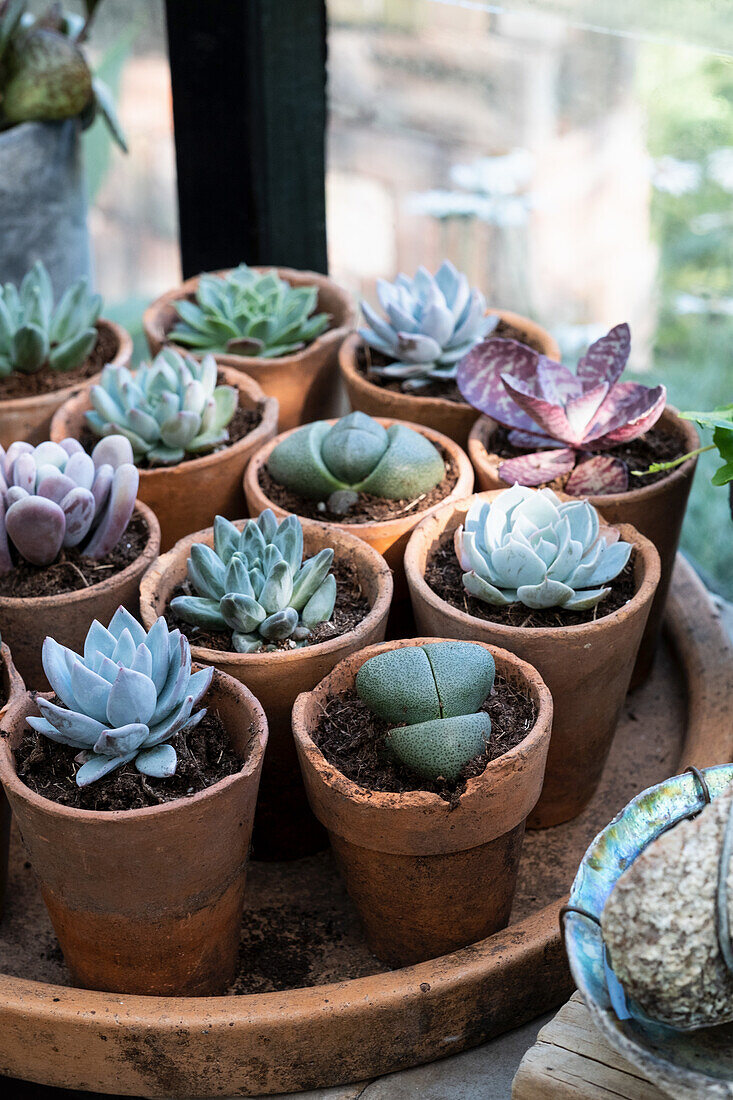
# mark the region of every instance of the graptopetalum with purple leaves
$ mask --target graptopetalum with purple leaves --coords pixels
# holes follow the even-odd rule
[[[511,430],[508,438],[511,445],[532,452],[500,463],[499,476],[509,484],[537,486],[571,474],[563,488],[571,495],[583,496],[627,491],[629,481],[626,463],[608,454],[597,454],[641,436],[655,424],[666,406],[666,391],[663,385],[652,388],[636,383],[619,381],[630,352],[630,332],[627,324],[619,324],[588,348],[575,372],[514,340],[495,338],[484,340],[468,353],[457,366],[457,385],[464,398],[475,408]]]
[[[46,441],[36,446],[20,441],[12,443],[6,452],[0,446],[0,575],[14,569],[11,543],[20,556],[33,565],[48,566],[54,561],[63,547],[81,546],[85,555],[98,560],[108,554],[120,540],[132,517],[140,475],[134,465],[131,445],[122,435],[112,435],[101,440],[89,456],[76,439],[68,438],[59,443]]]

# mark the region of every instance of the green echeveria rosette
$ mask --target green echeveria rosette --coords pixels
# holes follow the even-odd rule
[[[318,421],[292,432],[273,448],[267,463],[268,472],[275,482],[305,498],[319,500],[327,499],[334,492],[346,490],[392,500],[411,499],[434,488],[445,478],[445,464],[436,447],[424,436],[403,424],[395,423],[387,429],[363,412],[353,412],[331,425],[325,421]]]
[[[367,660],[359,669],[355,683],[357,693],[375,714],[393,726],[386,738],[386,747],[407,767],[423,779],[455,781],[468,762],[485,751],[491,735],[490,716],[479,709],[492,690],[495,676],[495,662],[490,653],[481,646],[466,642],[451,641],[387,650]]]

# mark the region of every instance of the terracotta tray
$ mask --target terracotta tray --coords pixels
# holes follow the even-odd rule
[[[399,971],[385,971],[370,954],[328,854],[289,864],[252,864],[242,938],[241,975],[230,997],[190,1000],[115,996],[71,988],[30,869],[15,845],[6,915],[0,926],[0,1074],[79,1089],[149,1097],[247,1096],[332,1085],[371,1077],[450,1054],[479,1043],[564,1002],[572,987],[558,938],[558,909],[590,839],[636,792],[693,763],[701,767],[730,760],[733,751],[727,704],[733,691],[733,661],[730,646],[704,588],[688,566],[679,559],[672,588],[667,639],[651,680],[628,700],[599,794],[582,816],[571,824],[527,835],[512,923],[504,932],[450,955]]]

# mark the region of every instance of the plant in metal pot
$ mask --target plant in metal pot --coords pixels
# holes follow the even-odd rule
[[[296,515],[287,516],[279,525],[272,511],[267,510],[246,523],[241,532],[225,518],[217,516],[214,522],[214,546],[194,542],[187,561],[187,578],[194,595],[177,596],[171,602],[171,611],[184,622],[210,630],[231,630],[233,650],[240,653],[263,652],[281,647],[296,648],[306,644],[314,627],[332,618],[336,598],[336,581],[330,570],[334,555],[333,548],[323,548],[313,557],[303,561],[303,529]]]
[[[458,363],[457,382],[461,394],[475,408],[509,430],[508,443],[529,453],[500,462],[499,475],[505,483],[537,486],[565,476],[564,490],[572,495],[583,496],[625,492],[629,486],[629,471],[626,462],[608,452],[643,435],[656,423],[666,406],[666,389],[661,385],[651,388],[638,383],[620,381],[630,350],[629,326],[621,323],[592,345],[578,363],[576,372],[513,340],[494,338],[481,342]]]

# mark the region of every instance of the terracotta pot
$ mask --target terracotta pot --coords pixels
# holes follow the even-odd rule
[[[661,631],[665,607],[687,503],[698,459],[694,456],[669,473],[667,477],[651,485],[621,493],[593,496],[588,498],[610,524],[629,523],[655,544],[661,558],[661,576],[642,639],[631,682],[632,689],[645,682],[651,671]],[[490,450],[492,434],[496,429],[496,423],[483,415],[475,424],[469,436],[468,451],[476,473],[477,489],[481,491],[495,490],[508,487],[499,476],[498,468],[502,460]],[[692,452],[700,446],[699,435],[691,422],[680,419],[672,408],[668,407],[660,418],[659,425],[678,436],[682,453]]]
[[[280,428],[286,429],[338,413],[338,349],[345,336],[355,327],[357,316],[356,308],[349,294],[325,275],[288,268],[275,268],[277,274],[293,286],[318,286],[317,311],[332,314],[332,326],[304,349],[293,354],[271,359],[220,353],[215,357],[220,366],[244,372],[256,380],[266,395],[277,398],[280,409]],[[167,335],[177,319],[174,301],[194,296],[199,282],[198,275],[161,296],[143,314],[143,327],[151,351],[154,355],[168,342]],[[169,345],[189,355],[189,350],[174,344]],[[228,269],[213,273],[222,276],[228,273]],[[270,268],[253,268],[263,272]]]
[[[289,651],[249,654],[219,651],[191,643],[194,660],[213,665],[245,684],[261,702],[268,717],[269,747],[265,759],[255,824],[253,856],[263,859],[294,859],[326,847],[325,834],[309,810],[296,757],[291,730],[291,708],[298,694],[314,687],[342,658],[384,638],[392,591],[391,572],[380,555],[352,535],[331,526],[303,520],[305,555],[310,557],[326,546],[334,548],[337,559],[352,561],[372,610],[353,631],[325,642]],[[152,565],[142,580],[140,600],[142,621],[149,627],[164,612],[177,586],[186,578],[186,560],[194,541],[213,545],[213,529],[209,528],[184,539]],[[236,525],[241,529],[245,520]]]
[[[14,664],[9,647],[5,643],[0,643],[0,724],[10,708],[25,696],[25,685]],[[4,791],[0,786],[0,918],[3,912],[7,877],[11,819],[11,810]]]
[[[52,418],[57,409],[78,392],[99,379],[97,375],[82,383],[76,383],[48,393],[0,401],[0,446],[7,449],[15,440],[24,440],[36,445],[48,438]],[[111,362],[116,365],[125,366],[129,364],[133,349],[132,339],[125,329],[111,321],[100,319],[97,323],[97,329],[105,329],[112,333],[117,343],[117,350]]]
[[[31,791],[17,776],[12,752],[24,737],[27,715],[40,713],[29,692],[6,713],[0,745],[0,774],[74,984],[87,988],[135,994],[202,996],[222,993],[235,975],[244,892],[246,862],[262,761],[267,740],[267,722],[258,700],[241,684],[217,670],[205,702],[218,713],[245,767],[201,792],[161,805],[136,810],[104,812],[66,808]]]
[[[553,730],[542,794],[527,823],[531,827],[543,827],[567,821],[578,815],[594,794],[607,757],[628,687],[638,648],[659,579],[659,556],[652,543],[629,525],[618,525],[622,538],[634,546],[636,593],[623,607],[592,622],[565,627],[523,628],[482,620],[452,606],[430,588],[424,578],[428,556],[445,531],[453,532],[463,521],[475,497],[446,506],[424,520],[413,533],[405,557],[405,567],[418,632],[430,636],[456,638],[502,645],[538,669],[554,698]],[[478,493],[478,499],[493,500],[499,493]]]
[[[252,454],[277,432],[278,404],[273,398],[266,398],[258,385],[247,376],[233,370],[220,368],[224,383],[238,388],[240,408],[261,409],[262,419],[255,429],[237,442],[218,451],[168,467],[140,469],[139,497],[154,510],[160,523],[162,549],[167,550],[190,531],[207,526],[217,514],[233,519],[241,517],[245,511],[242,476]],[[91,407],[88,387],[70,399],[54,415],[51,426],[51,437],[56,443],[69,436],[79,438],[85,423],[84,416]]]
[[[370,947],[381,960],[394,968],[433,958],[478,941],[508,924],[526,819],[540,792],[550,736],[553,700],[536,670],[510,653],[490,646],[499,674],[515,686],[529,690],[538,713],[535,724],[522,743],[489,764],[482,775],[469,780],[456,809],[431,792],[384,793],[367,790],[348,779],[323,756],[311,737],[327,698],[353,688],[356,673],[365,660],[382,651],[418,645],[434,638],[417,638],[372,646],[346,658],[312,690],[298,696],[293,711],[293,731],[308,796],[314,812],[326,828],[347,889],[360,913]]]
[[[143,553],[125,568],[108,579],[82,589],[49,596],[23,598],[0,596],[0,627],[3,639],[11,648],[16,667],[30,690],[47,690],[49,685],[42,668],[41,653],[44,638],[50,634],[60,643],[78,652],[82,652],[85,637],[93,618],[107,624],[120,604],[137,616],[139,608],[139,586],[143,574],[160,551],[160,529],[155,514],[138,499],[135,512],[142,515],[148,525],[149,537]]]
[[[360,335],[352,334],[342,344],[339,353],[340,370],[352,408],[374,416],[385,416],[420,424],[443,432],[465,449],[470,431],[479,414],[473,407],[466,403],[447,400],[439,397],[426,397],[393,391],[370,382],[357,368],[357,351],[365,345]],[[513,312],[501,310],[487,310],[491,314],[497,314],[506,323],[523,331],[541,347],[543,354],[553,359],[560,359],[560,348],[549,332],[531,320]]]
[[[395,598],[401,598],[407,595],[402,561],[410,534],[416,525],[429,511],[413,510],[401,517],[388,520],[360,524],[352,523],[328,523],[329,528],[336,528],[359,537],[383,555],[394,574]],[[259,471],[265,466],[274,447],[289,433],[285,432],[261,447],[253,457],[244,475],[244,488],[249,514],[255,516],[266,508],[271,508],[279,520],[288,513],[266,496],[259,484]],[[441,433],[420,425],[407,423],[408,427],[418,430],[428,439],[449,453],[458,470],[458,480],[452,492],[436,508],[448,501],[457,500],[471,492],[473,488],[473,470],[465,452],[452,440]],[[387,428],[396,421],[389,418],[374,418]]]

